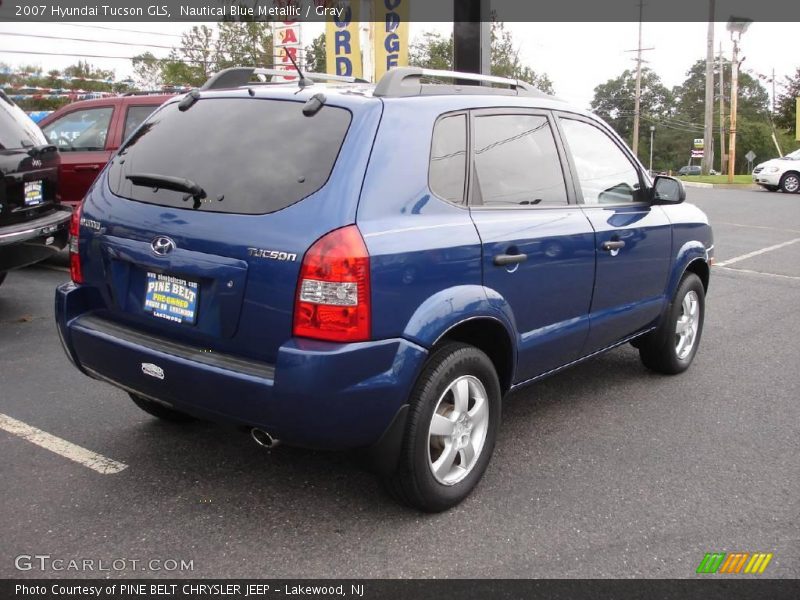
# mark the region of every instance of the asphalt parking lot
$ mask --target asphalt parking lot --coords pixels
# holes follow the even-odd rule
[[[0,429],[0,577],[441,577],[692,577],[705,552],[771,552],[775,555],[763,577],[800,578],[800,266],[800,197],[757,190],[689,189],[689,199],[705,210],[714,226],[718,266],[713,270],[702,343],[692,369],[679,377],[657,376],[644,369],[635,350],[627,345],[512,395],[505,404],[500,441],[482,484],[461,506],[441,515],[424,515],[395,505],[351,455],[282,448],[268,453],[236,429],[204,423],[176,427],[156,421],[135,407],[124,393],[82,376],[69,364],[58,343],[52,317],[53,288],[69,276],[51,265],[12,273],[0,290],[0,413],[122,464],[124,469],[103,474]],[[14,558],[21,555],[48,555],[53,559],[88,559],[125,568],[96,571],[17,570]],[[166,571],[169,561],[192,561],[192,569]]]

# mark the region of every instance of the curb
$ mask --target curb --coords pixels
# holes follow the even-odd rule
[[[715,187],[714,184],[707,183],[689,182],[683,182],[684,187],[708,188],[711,188]]]

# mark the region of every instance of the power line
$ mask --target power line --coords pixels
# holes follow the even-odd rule
[[[70,23],[59,23],[61,25],[91,29],[106,30],[117,32],[125,32],[167,37],[182,38],[182,34],[177,34],[129,29],[108,27],[97,25],[90,25]]]
[[[13,49],[4,49],[0,48],[0,53],[35,55],[57,56],[68,57],[91,58],[98,58],[124,60],[132,60],[137,57],[113,55],[91,54],[84,53],[72,54],[61,52],[35,51],[31,50],[26,51]],[[185,62],[203,64],[211,61],[194,60],[184,58],[177,62]]]
[[[172,50],[175,46],[170,46],[154,44],[142,43],[126,42],[114,40],[101,40],[85,38],[79,38],[47,35],[43,34],[34,34],[11,32],[0,32],[0,35],[20,37],[24,37],[82,42],[95,43],[112,44],[125,46],[144,47],[158,48]]]

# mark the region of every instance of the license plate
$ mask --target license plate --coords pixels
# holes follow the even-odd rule
[[[148,272],[146,279],[144,309],[156,317],[179,323],[195,324],[196,314],[199,292],[198,283],[167,275]]]
[[[27,206],[34,206],[43,203],[42,180],[37,181],[25,182],[24,187],[25,198],[24,205]]]

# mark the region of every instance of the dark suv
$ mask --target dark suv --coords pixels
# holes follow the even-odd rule
[[[628,341],[636,345],[646,366],[666,374],[688,369],[700,342],[713,245],[705,214],[684,202],[683,184],[665,176],[652,180],[618,136],[598,118],[514,80],[407,68],[392,69],[375,86],[323,76],[331,85],[274,84],[251,80],[273,72],[245,67],[219,72],[201,89],[165,104],[131,135],[92,187],[74,221],[72,280],[56,292],[56,319],[68,356],[83,373],[124,389],[143,410],[167,420],[207,419],[241,424],[263,445],[288,444],[330,449],[363,448],[398,499],[425,510],[443,510],[462,500],[479,481],[489,461],[499,430],[502,398],[507,392]],[[456,78],[456,85],[430,84],[428,78]],[[501,87],[464,85],[466,79]]]
[[[59,155],[55,146],[48,144],[42,133],[26,114],[10,100],[6,94],[0,91],[0,285],[5,279],[8,271],[29,265],[49,257],[65,247],[67,240],[70,211],[60,206],[57,190]]]

